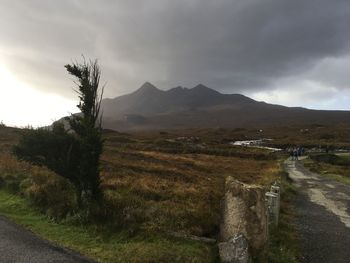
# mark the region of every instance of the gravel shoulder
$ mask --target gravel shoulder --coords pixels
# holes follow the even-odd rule
[[[302,262],[333,263],[350,263],[350,187],[338,182],[333,181],[311,172],[304,168],[302,164],[297,161],[287,160],[285,163],[285,168],[298,190],[295,207],[296,206],[298,217],[296,222],[297,228],[301,236]]]
[[[64,263],[93,263],[89,260],[72,251],[58,247],[51,243],[38,237],[38,236],[15,224],[4,217],[0,216],[0,262],[15,263],[30,263],[34,262],[39,263]]]

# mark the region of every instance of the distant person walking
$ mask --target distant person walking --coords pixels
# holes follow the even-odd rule
[[[291,160],[298,160],[298,148],[294,148],[293,151],[293,159]]]
[[[291,160],[294,160],[294,150],[292,147],[288,149],[290,156]]]

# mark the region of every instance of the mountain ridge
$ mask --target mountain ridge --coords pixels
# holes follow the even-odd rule
[[[152,130],[175,129],[200,128],[222,128],[255,127],[277,125],[314,123],[328,124],[350,122],[350,111],[332,111],[312,110],[300,107],[289,107],[257,101],[241,94],[223,94],[202,84],[189,88],[179,86],[166,90],[161,90],[149,82],[145,82],[140,88],[131,93],[110,99],[106,99],[102,100],[102,107],[104,115],[103,120],[103,127],[122,131],[135,130]]]

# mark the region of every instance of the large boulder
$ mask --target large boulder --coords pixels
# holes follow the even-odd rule
[[[228,241],[219,243],[219,250],[220,258],[222,263],[250,263],[251,261],[251,257],[249,251],[249,246],[247,241],[245,237],[241,234],[237,235],[237,236],[233,237]]]
[[[263,251],[265,251],[268,239],[268,225],[265,201],[265,190],[260,186],[245,184],[236,180],[231,177],[227,177],[225,184],[225,195],[222,204],[222,219],[220,229],[220,242],[228,242],[229,240],[242,234],[247,240],[249,245],[254,255],[259,254]]]

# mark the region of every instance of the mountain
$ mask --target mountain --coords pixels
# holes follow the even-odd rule
[[[191,128],[227,128],[250,127],[260,127],[276,125],[303,124],[327,124],[348,123],[350,120],[350,111],[333,111],[313,110],[297,107],[288,107],[260,102],[239,94],[222,94],[201,84],[195,87],[190,89],[179,86],[166,91],[157,88],[149,82],[145,82],[139,89],[132,93],[111,99],[104,99],[102,102],[103,116],[103,127],[121,131],[138,130],[178,129]]]

